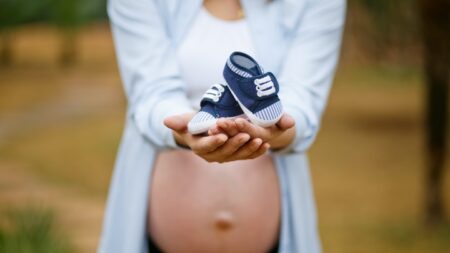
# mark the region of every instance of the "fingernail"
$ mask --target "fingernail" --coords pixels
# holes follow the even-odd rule
[[[240,139],[239,141],[240,143],[247,142],[250,138],[251,137],[247,134],[244,134]]]
[[[262,144],[262,139],[258,138],[257,138],[254,140],[255,144],[259,145],[258,146]]]
[[[221,142],[225,142],[226,141],[228,137],[226,135],[220,134],[218,135],[217,136],[217,137],[220,143]]]

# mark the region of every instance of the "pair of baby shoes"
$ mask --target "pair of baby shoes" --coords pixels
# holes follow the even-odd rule
[[[270,72],[266,73],[252,57],[242,52],[235,52],[230,55],[224,68],[223,75],[228,85],[220,84],[214,84],[204,94],[200,103],[201,109],[191,120],[188,125],[188,131],[192,134],[200,134],[208,131],[211,127],[215,125],[218,118],[247,118],[254,124],[263,127],[268,127],[277,123],[283,114],[283,109],[278,95],[279,87],[278,83],[274,75]]]

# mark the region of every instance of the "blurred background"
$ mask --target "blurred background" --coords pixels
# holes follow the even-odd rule
[[[321,131],[310,152],[312,172],[319,213],[320,229],[325,252],[347,253],[358,252],[425,252],[429,253],[450,252],[450,177],[446,160],[449,153],[446,149],[447,135],[450,26],[449,16],[450,6],[448,0],[349,0],[346,29],[340,63]],[[98,242],[108,186],[123,125],[126,105],[117,68],[104,0],[0,0],[0,252],[55,252],[94,252]]]

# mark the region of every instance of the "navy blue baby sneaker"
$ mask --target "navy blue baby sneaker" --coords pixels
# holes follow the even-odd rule
[[[207,90],[203,96],[200,104],[201,108],[199,112],[195,115],[188,124],[188,129],[189,133],[194,134],[199,134],[207,132],[210,128],[216,124],[218,118],[229,118],[246,117],[238,104],[235,100],[227,86],[222,84],[213,84],[211,88]]]
[[[269,72],[265,74],[263,70],[253,58],[246,54],[241,52],[233,52],[230,56],[224,68],[223,75],[232,94],[245,114],[253,124],[263,127],[268,127],[277,123],[283,114],[283,108],[280,100],[278,96],[279,89],[279,85],[274,75]]]

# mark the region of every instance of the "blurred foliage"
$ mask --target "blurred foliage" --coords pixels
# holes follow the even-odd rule
[[[106,0],[102,1],[82,0],[45,0],[49,2],[50,12],[50,22],[55,24],[60,27],[65,28],[75,27],[81,25],[86,22],[100,18],[105,16],[106,4]]]
[[[106,0],[31,0],[0,0],[0,30],[9,27],[35,22],[47,22],[64,27],[70,27],[77,26],[89,21],[107,18],[106,17]]]
[[[409,53],[410,50],[414,50],[417,45],[419,34],[419,10],[416,0],[403,0],[399,1],[385,0],[349,0],[349,8],[363,13],[355,21],[357,27],[357,31],[361,34],[360,38],[365,49],[375,60],[388,59],[405,60],[410,61],[409,56],[414,55]]]
[[[9,65],[12,60],[12,48],[11,29],[20,25],[36,22],[44,22],[52,24],[58,27],[62,30],[61,50],[60,61],[62,65],[70,65],[74,63],[77,55],[76,44],[76,30],[82,25],[90,21],[106,18],[106,0],[8,0],[0,0],[0,39],[1,43],[0,52],[0,63],[3,65]]]
[[[0,30],[11,27],[26,23],[32,22],[43,18],[43,16],[45,5],[42,5],[43,1],[21,0],[0,0]]]
[[[73,252],[73,251],[64,238],[57,234],[54,228],[54,217],[51,211],[34,208],[25,208],[27,209],[11,211],[8,215],[8,220],[11,224],[9,229],[0,228],[0,252],[29,253],[64,253]]]
[[[399,1],[385,0],[348,0],[349,10],[350,13],[349,18],[354,18],[356,31],[360,34],[361,45],[366,52],[375,60],[382,60],[386,59],[393,60],[410,61],[414,54],[409,53],[417,48],[418,34],[418,9],[416,0],[403,0]],[[106,18],[106,0],[0,0],[0,29],[15,26],[32,22],[47,22],[57,26],[65,30],[73,30],[88,22]]]
[[[407,63],[416,62],[417,53],[419,32],[418,9],[417,0],[403,0],[399,1],[385,0],[348,0],[349,12],[349,20],[353,18],[352,27],[359,35],[360,45],[370,58],[376,61],[385,61]],[[12,27],[33,22],[47,22],[65,30],[74,30],[83,25],[92,21],[106,19],[106,0],[0,0],[0,31],[5,28]],[[64,47],[61,59],[70,58],[63,55],[70,55],[70,45]],[[76,36],[71,35],[63,40],[69,41]],[[7,58],[9,53],[5,52]]]

